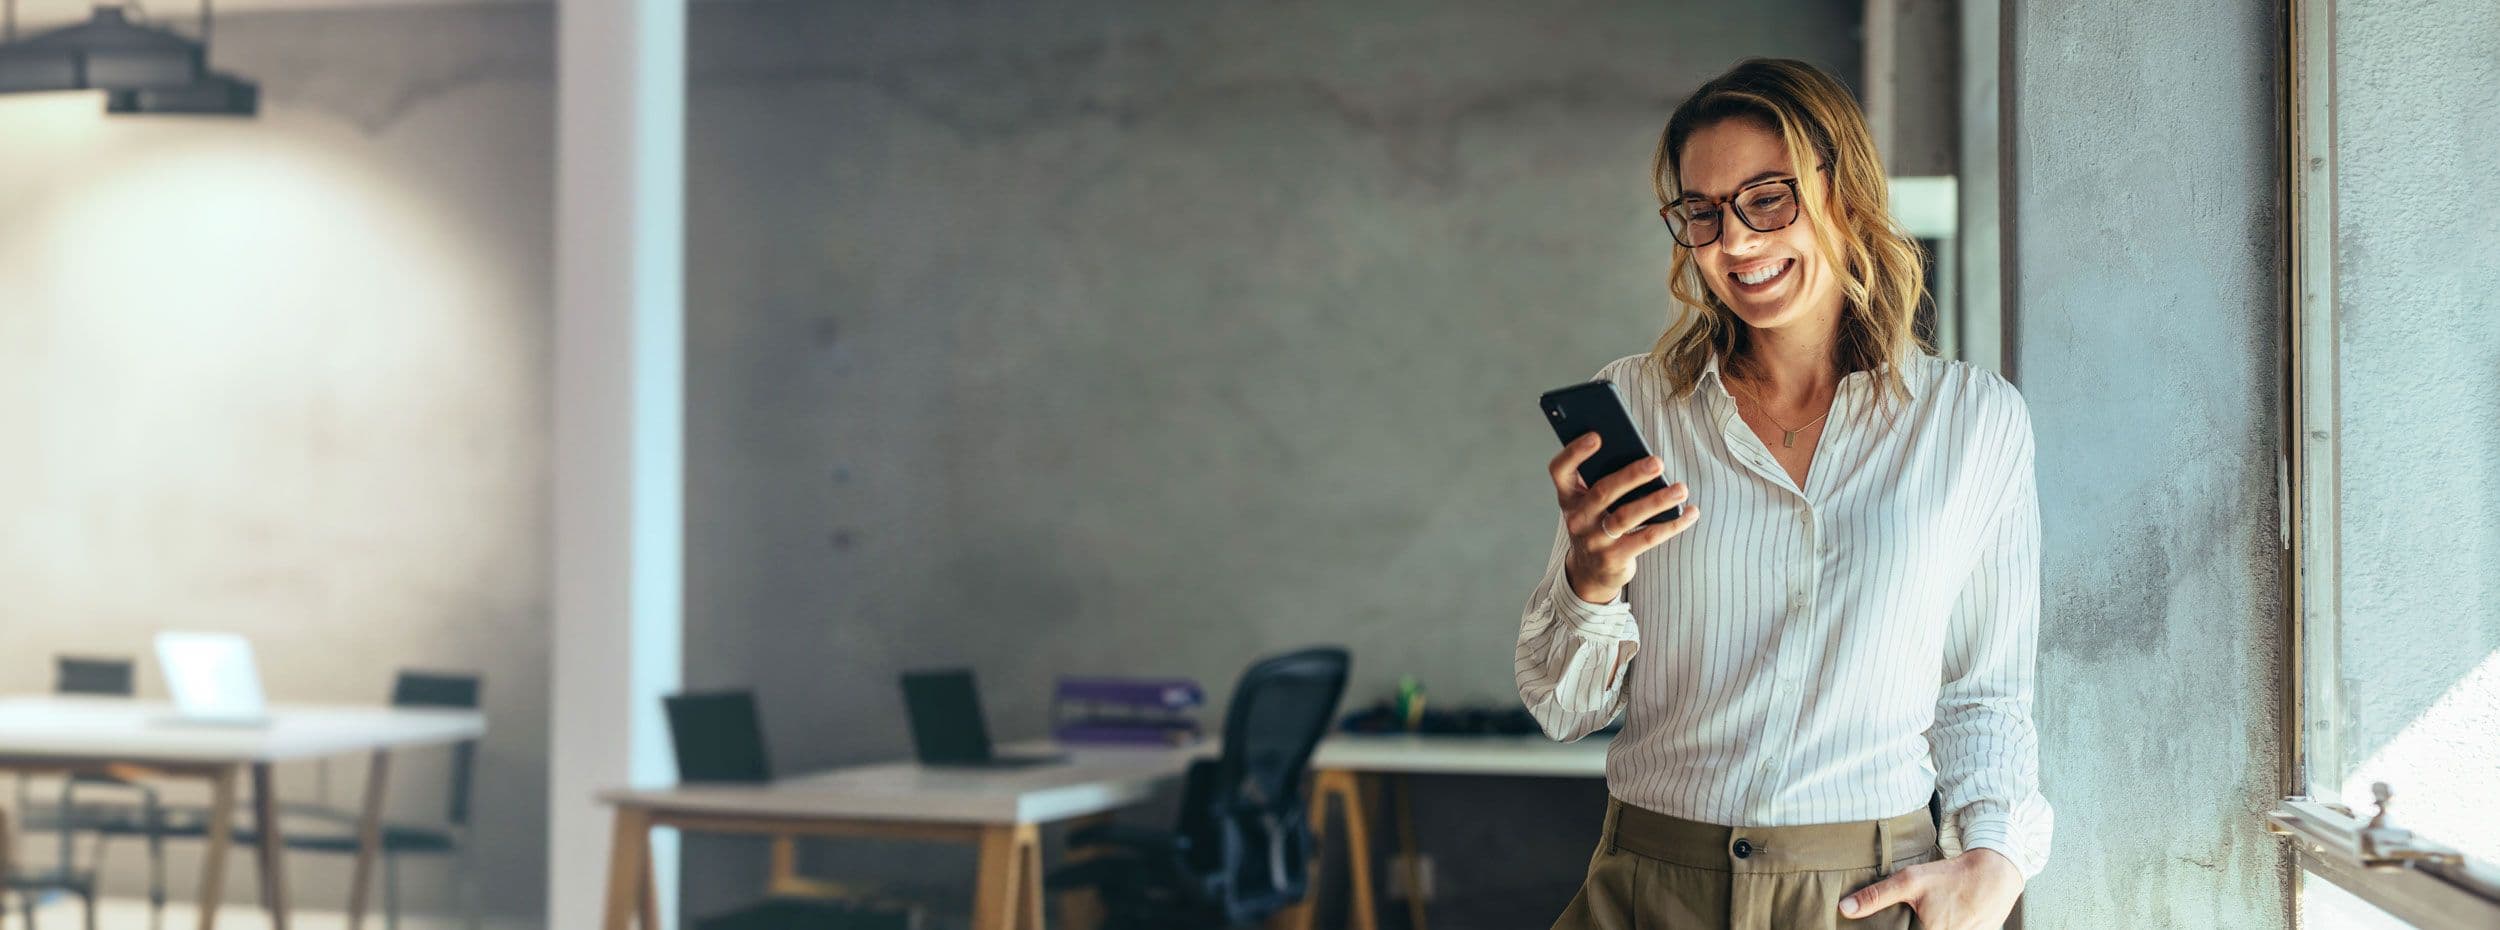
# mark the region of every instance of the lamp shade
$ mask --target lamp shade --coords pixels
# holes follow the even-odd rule
[[[170,88],[148,88],[113,90],[108,93],[106,111],[110,114],[180,114],[214,116],[253,116],[257,113],[258,93],[257,85],[226,74],[210,73],[189,84]]]
[[[87,90],[161,90],[185,87],[206,77],[205,46],[169,30],[131,22],[119,6],[97,6],[88,21],[0,45],[0,92]]]

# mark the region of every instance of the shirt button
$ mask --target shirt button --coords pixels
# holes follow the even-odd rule
[[[1748,858],[1754,849],[1748,840],[1739,838],[1733,845],[1732,851],[1735,856],[1740,859]]]

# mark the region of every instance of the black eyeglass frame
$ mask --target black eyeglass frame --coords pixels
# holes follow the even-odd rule
[[[1793,224],[1803,213],[1803,199],[1797,175],[1783,178],[1767,179],[1741,188],[1725,198],[1702,202],[1706,206],[1724,206],[1723,212],[1733,213],[1747,228],[1759,233],[1772,232]],[[1737,202],[1749,192],[1777,184],[1784,184],[1789,187],[1792,201],[1796,204],[1795,210],[1786,222],[1767,227],[1756,225]],[[1691,201],[1679,201],[1675,204],[1661,206],[1658,211],[1675,241],[1689,249],[1697,249],[1716,242],[1724,235],[1725,225],[1721,224],[1718,232],[1709,239],[1698,243],[1686,242],[1674,214],[1675,208]],[[1817,170],[1829,171],[1829,164],[1817,165]]]

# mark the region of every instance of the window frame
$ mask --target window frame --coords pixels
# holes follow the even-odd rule
[[[2285,6],[2282,58],[2283,163],[2278,191],[2285,205],[2286,309],[2282,371],[2286,392],[2278,476],[2282,521],[2284,596],[2280,782],[2288,796],[2263,818],[2267,831],[2288,837],[2288,852],[2302,877],[2327,880],[2392,915],[2426,929],[2500,927],[2500,868],[2459,855],[2448,847],[2416,839],[2389,847],[2364,841],[2368,818],[2343,802],[2334,775],[2341,757],[2340,708],[2340,478],[2336,252],[2335,0],[2288,0]],[[2298,882],[2285,891],[2298,921]]]

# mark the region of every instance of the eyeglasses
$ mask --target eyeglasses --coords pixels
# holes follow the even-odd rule
[[[1762,181],[1740,189],[1730,197],[1717,201],[1703,201],[1697,198],[1660,208],[1659,212],[1677,242],[1688,248],[1699,248],[1717,241],[1724,229],[1720,205],[1727,205],[1745,226],[1757,232],[1771,232],[1793,224],[1799,215],[1800,196],[1797,177],[1787,177]]]

